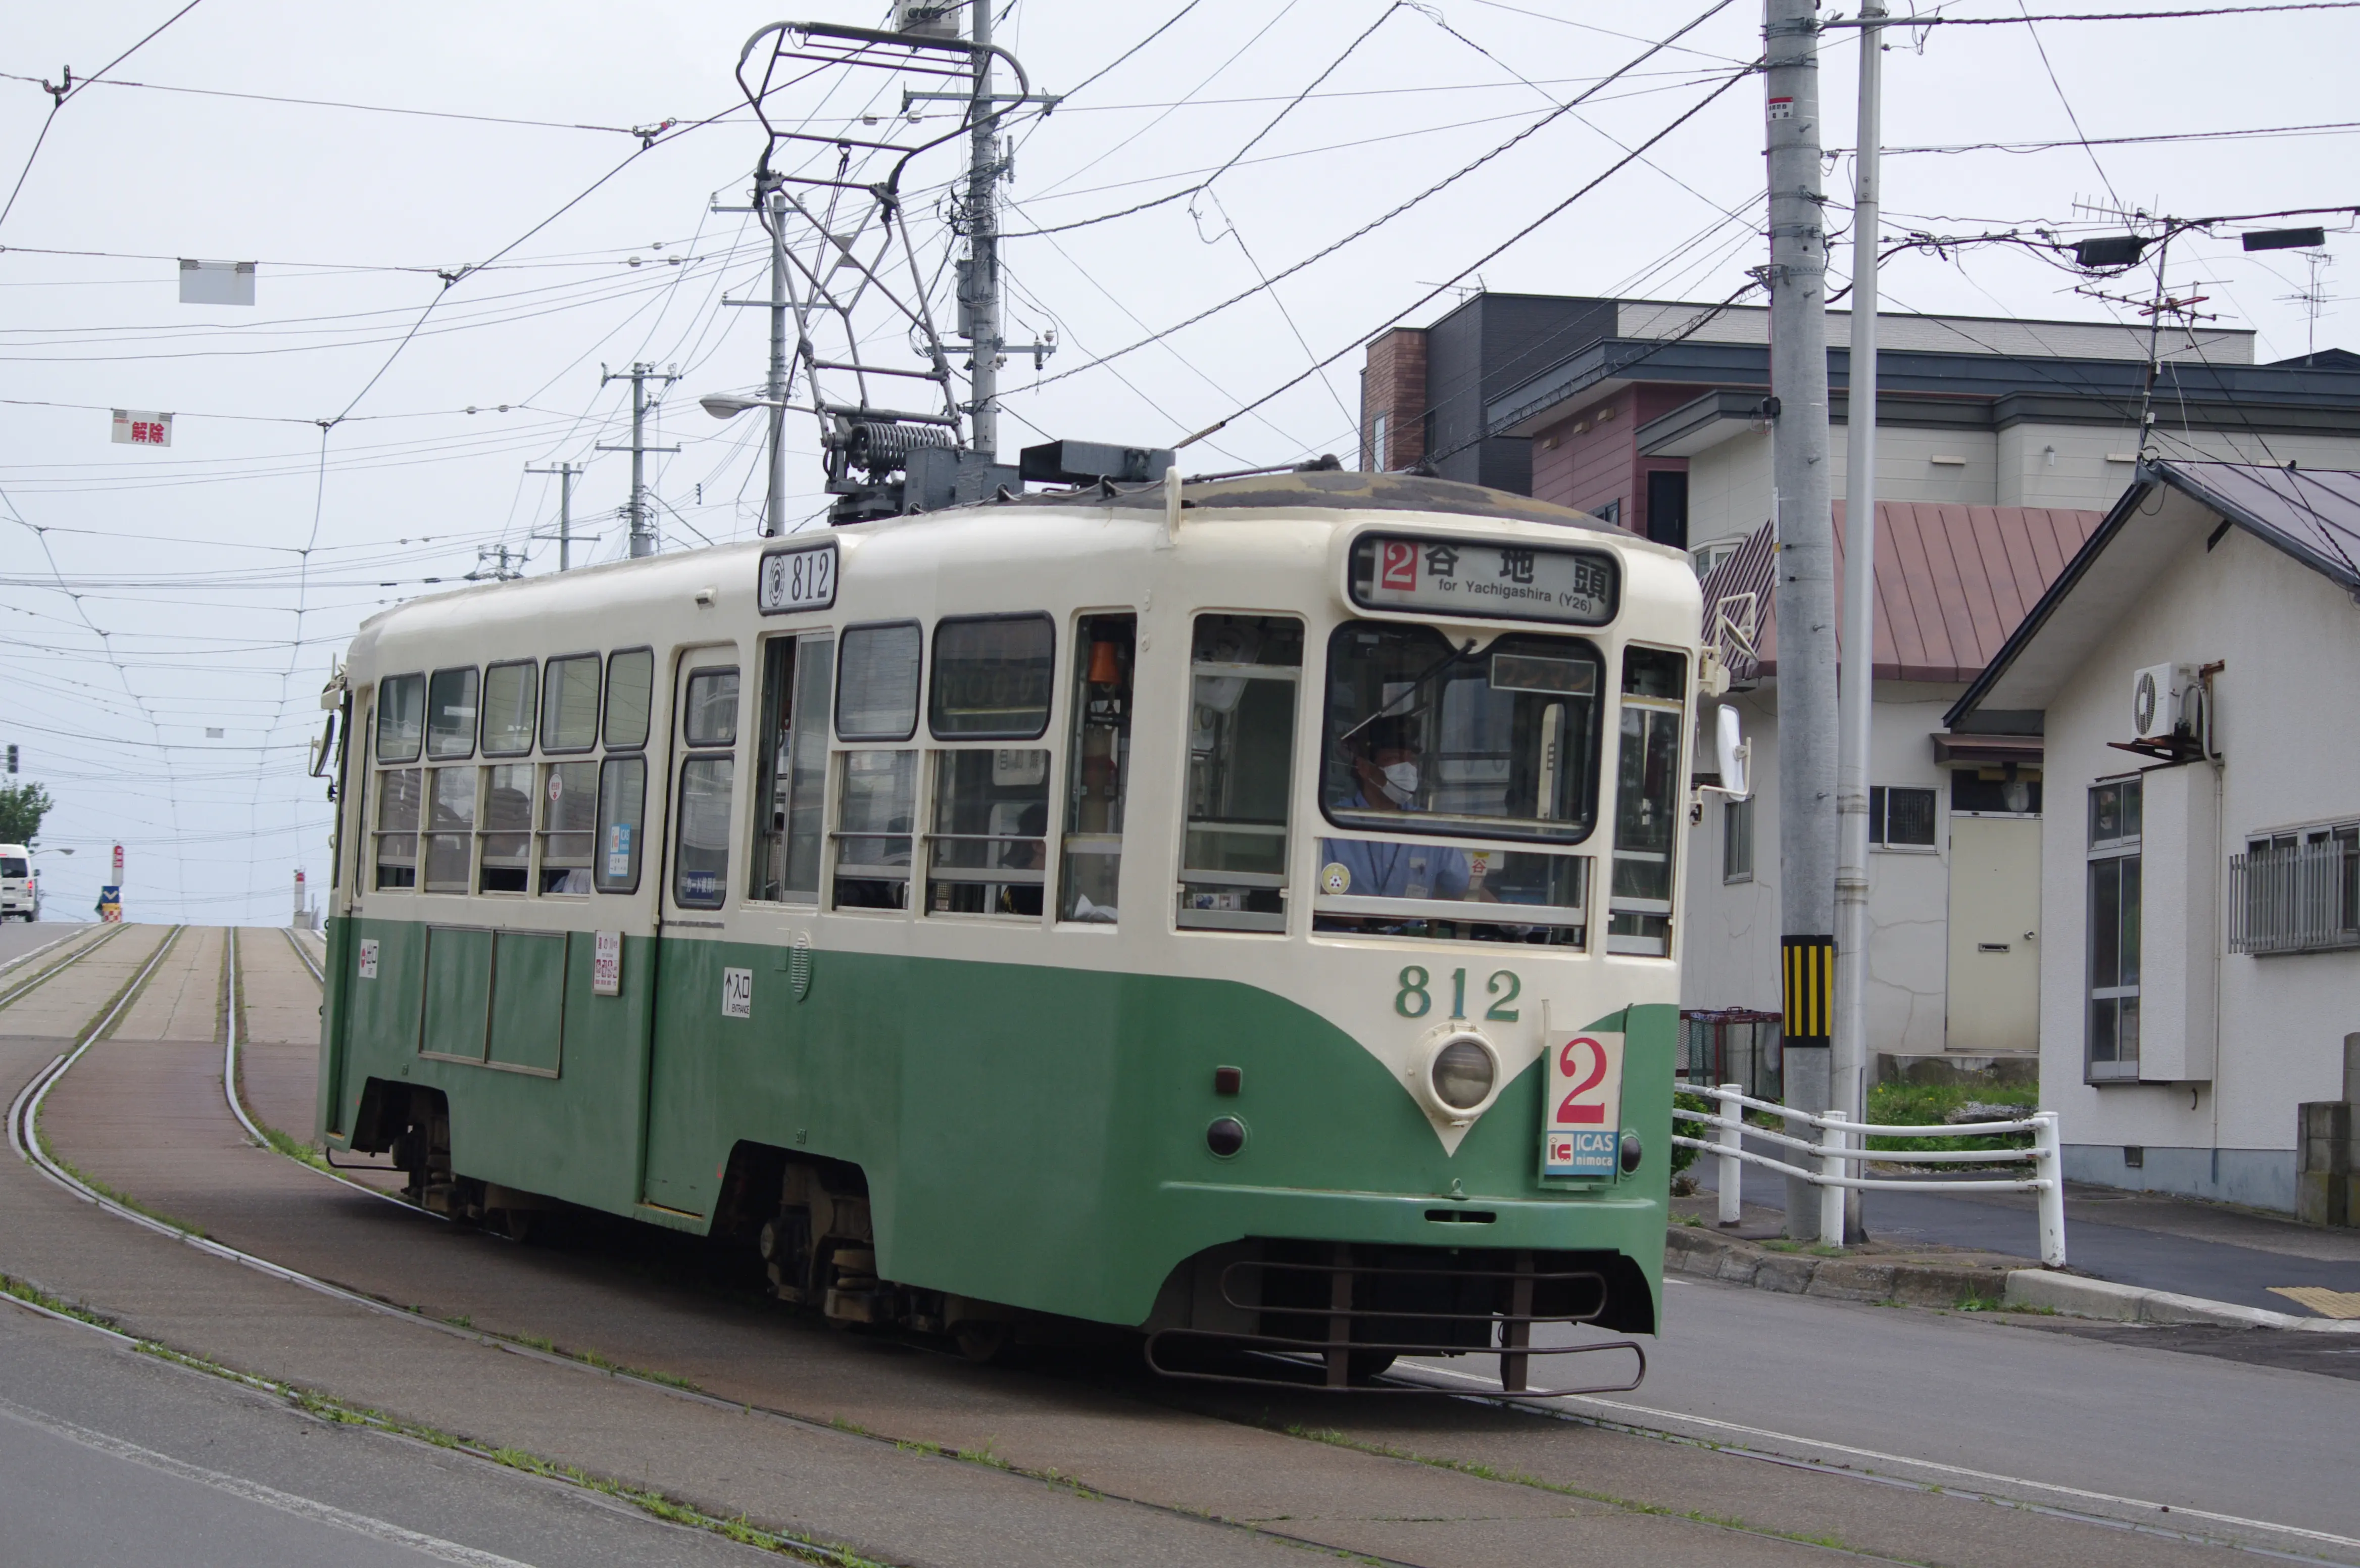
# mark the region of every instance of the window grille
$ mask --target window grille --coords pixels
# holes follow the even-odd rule
[[[2360,948],[2360,826],[2308,831],[2298,843],[2292,834],[2257,842],[2230,860],[2230,952],[2246,954],[2281,954]]]

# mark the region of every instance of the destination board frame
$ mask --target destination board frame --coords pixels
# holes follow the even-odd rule
[[[1590,628],[1610,625],[1620,612],[1621,563],[1611,552],[1497,540],[1474,540],[1371,530],[1354,538],[1347,560],[1347,595],[1356,608],[1382,613],[1510,620]],[[1590,573],[1602,574],[1602,591],[1584,595],[1584,603],[1602,609],[1576,608],[1565,602]],[[1412,554],[1404,588],[1395,553],[1405,547]],[[1459,584],[1481,583],[1462,600]],[[1547,582],[1570,574],[1571,586]]]

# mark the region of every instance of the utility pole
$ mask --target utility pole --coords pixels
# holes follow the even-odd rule
[[[1873,727],[1878,365],[1878,257],[1880,204],[1882,0],[1864,0],[1860,15],[1853,261],[1848,385],[1848,490],[1841,643],[1840,752],[1837,798],[1839,857],[1835,883],[1838,949],[1830,1107],[1845,1119],[1862,1121],[1868,1047],[1865,999],[1870,935],[1868,872],[1870,762]],[[1820,1229],[1823,1241],[1847,1242],[1862,1236],[1858,1190],[1829,1188],[1822,1199]]]
[[[771,537],[784,532],[785,458],[783,442],[789,378],[787,353],[788,279],[784,233],[784,193],[775,186],[759,196],[767,209],[771,239],[770,273],[771,282],[770,365],[765,394],[770,400],[770,458],[768,493],[761,533]]]
[[[1825,306],[1827,264],[1817,50],[1819,29],[1813,0],[1767,0],[1765,29],[1772,348],[1774,517],[1778,542],[1775,595],[1781,805],[1780,883],[1785,1009],[1784,1102],[1802,1111],[1828,1108],[1836,859],[1836,660]],[[1818,1240],[1818,1203],[1809,1183],[1788,1179],[1788,1234],[1796,1241]]]
[[[970,148],[966,216],[969,244],[968,268],[963,284],[967,335],[972,351],[970,420],[972,445],[987,464],[997,461],[997,370],[1001,340],[996,187],[1000,172],[997,152],[999,117],[993,98],[991,0],[971,0],[972,81]]]
[[[678,453],[679,446],[648,448],[644,442],[644,424],[648,405],[645,385],[649,378],[659,378],[666,386],[679,378],[671,371],[658,372],[652,365],[635,362],[627,373],[602,372],[602,384],[628,378],[632,384],[632,437],[629,446],[599,445],[597,451],[628,451],[632,457],[630,496],[627,510],[629,521],[629,555],[636,559],[655,554],[656,541],[644,483],[644,456],[648,452]]]
[[[537,468],[528,466],[525,471],[529,474],[552,475],[561,477],[561,513],[557,539],[560,545],[560,572],[570,570],[571,521],[571,499],[574,479],[583,471],[580,466],[562,462],[554,467]]]

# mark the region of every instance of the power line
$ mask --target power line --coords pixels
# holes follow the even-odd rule
[[[2085,152],[2111,197],[2119,207],[2121,201],[2089,140],[2055,71],[2037,29],[2028,25],[2032,21],[2027,0],[2016,0],[2025,14],[2022,18],[2054,90],[2073,128],[2075,139]]]
[[[1881,157],[1935,154],[1949,155],[1983,151],[2026,153],[2067,148],[2256,139],[2298,136],[2346,134],[2360,130],[2360,120],[2223,130],[2149,134],[2056,140],[1998,141],[1893,147],[1881,148]],[[1857,150],[1850,148],[1827,148],[1830,156],[1845,156]]]
[[[115,79],[103,82],[106,86],[256,102],[517,126],[595,132],[646,137],[669,128],[675,122],[668,119],[650,126],[636,127],[562,122],[248,93]],[[41,79],[18,73],[0,72],[0,78],[37,83]],[[95,78],[75,87],[96,83]]]
[[[1248,299],[1371,233],[1498,157],[1557,117],[1568,113],[1591,94],[1584,93],[1554,110],[1506,141],[1312,255],[1286,268],[1260,283],[1165,329],[1155,336],[1168,336]],[[1632,161],[1737,82],[1754,73],[1751,66],[1731,74],[1708,95],[1638,148],[1610,168],[1601,181]],[[1626,70],[1652,57],[1732,4],[1732,0],[1717,1],[1663,41],[1653,44],[1625,66]],[[1028,391],[1086,371],[1156,341],[1153,336],[1028,384]],[[1598,183],[1593,181],[1546,214],[1553,215]],[[1438,290],[1418,302],[1421,305],[1442,291]],[[1616,78],[1612,76],[1601,80],[1600,88]]]
[[[55,87],[45,82],[40,84],[52,95],[52,108],[45,118],[5,203],[0,205],[0,224],[5,224],[46,140],[46,137],[65,103],[78,94],[82,88],[100,79],[194,8],[202,0],[188,0],[185,5],[96,72],[77,83],[71,80],[71,67],[62,71],[63,81]]]
[[[1351,341],[1309,370],[1296,376],[1178,444],[1184,445],[1218,430],[1242,413],[1255,411],[1448,292],[1450,288],[1530,236],[1701,113],[1738,82],[1754,73],[1751,67],[1732,73],[1722,83],[1623,157],[1520,229],[1376,327]]]

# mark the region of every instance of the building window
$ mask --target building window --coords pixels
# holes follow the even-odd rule
[[[2230,952],[2254,954],[2311,952],[2360,947],[2360,824],[2346,823],[2256,836],[2248,839],[2246,853],[2231,857]]]
[[[1950,775],[1950,808],[1954,814],[2040,816],[2042,806],[2041,782],[2037,778],[2009,778],[1995,773],[1987,774],[1961,769]]]
[[[1882,849],[1930,850],[1936,846],[1937,791],[1929,787],[1873,786],[1870,792],[1870,842]]]
[[[1754,799],[1750,797],[1743,800],[1724,802],[1722,817],[1723,836],[1722,848],[1723,879],[1725,883],[1751,882],[1754,874]]]
[[[1700,581],[1709,576],[1715,567],[1736,554],[1743,541],[1727,541],[1696,547],[1690,553],[1696,574]]]
[[[1617,526],[1621,525],[1622,504],[1622,499],[1618,497],[1594,509],[1594,515],[1609,525]]]
[[[1685,551],[1688,540],[1688,476],[1685,470],[1655,470],[1646,475],[1647,516],[1646,532],[1650,541]]]
[[[2087,912],[2088,916],[2085,1073],[2090,1081],[2136,1080],[2138,1075],[2141,868],[2141,784],[2136,778],[2101,782],[2090,791]]]

